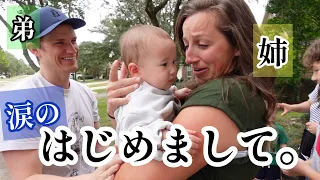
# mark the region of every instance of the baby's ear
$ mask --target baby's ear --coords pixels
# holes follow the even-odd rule
[[[132,77],[136,77],[140,75],[139,65],[138,67],[138,65],[134,63],[130,63],[128,66],[128,68],[129,72]]]

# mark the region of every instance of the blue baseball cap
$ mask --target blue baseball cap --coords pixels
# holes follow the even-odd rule
[[[29,16],[31,16],[32,20],[34,20],[34,26],[36,27],[36,31],[38,28],[41,32],[36,32],[35,38],[39,38],[44,36],[51,32],[53,30],[59,25],[63,23],[71,24],[70,25],[74,28],[72,29],[77,29],[84,26],[87,23],[83,20],[78,18],[69,18],[63,13],[59,10],[55,8],[46,6],[36,10],[32,12]]]

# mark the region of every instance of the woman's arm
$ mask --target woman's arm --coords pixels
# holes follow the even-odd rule
[[[216,128],[219,132],[220,139],[218,143],[217,152],[223,152],[231,146],[236,146],[240,151],[245,149],[239,145],[236,138],[239,131],[238,127],[235,124],[225,113],[218,109],[206,106],[196,106],[194,107],[189,107],[182,110],[178,115],[174,121],[175,124],[180,124],[187,129],[193,130],[197,132],[197,136],[202,139],[202,143],[204,138],[201,133],[201,129],[206,126],[212,126]],[[120,169],[117,173],[115,179],[119,180],[128,179],[151,180],[149,179],[155,180],[159,179],[160,180],[166,179],[167,180],[173,180],[186,179],[194,174],[203,167],[207,164],[204,158],[203,151],[203,150],[193,156],[193,161],[190,167],[186,167],[170,168],[163,164],[163,162],[153,160],[149,163],[142,166],[138,166],[134,167],[127,163],[122,165]],[[203,142],[201,145],[200,149],[203,149]]]

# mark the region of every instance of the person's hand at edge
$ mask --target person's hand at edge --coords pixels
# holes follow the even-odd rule
[[[119,106],[127,104],[129,102],[129,98],[125,96],[138,88],[142,80],[138,77],[126,78],[128,74],[124,63],[122,63],[120,73],[118,79],[118,70],[120,66],[120,60],[115,60],[112,64],[109,76],[109,81],[106,88],[107,96],[107,112],[109,116],[114,117],[114,113],[115,111]]]
[[[94,172],[90,174],[90,179],[93,180],[113,180],[115,176],[115,174],[119,169],[121,165],[123,162],[120,157],[119,155],[115,155],[113,159],[110,162],[103,166],[97,168]]]

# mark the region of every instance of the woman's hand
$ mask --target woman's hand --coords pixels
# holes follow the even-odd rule
[[[129,98],[125,96],[138,88],[140,83],[141,83],[141,78],[131,77],[133,78],[126,78],[128,74],[124,63],[122,63],[120,73],[118,79],[118,70],[120,66],[120,60],[115,60],[112,65],[111,68],[109,76],[109,81],[106,89],[107,95],[107,113],[112,116],[114,117],[114,113],[115,111],[119,106],[127,104],[129,102]]]
[[[93,180],[113,180],[115,176],[115,174],[119,169],[121,165],[123,162],[120,157],[119,155],[116,155],[110,162],[105,165],[98,168],[92,173],[90,175],[90,179]]]

